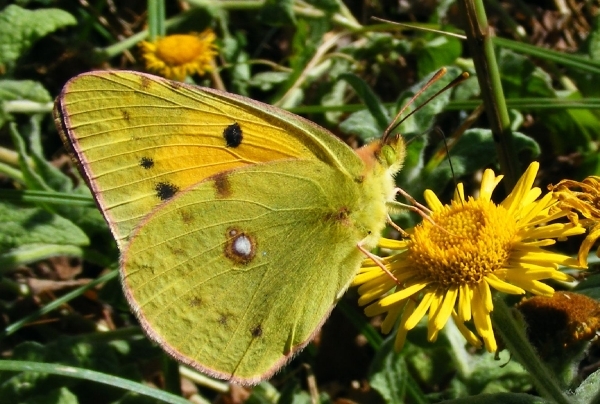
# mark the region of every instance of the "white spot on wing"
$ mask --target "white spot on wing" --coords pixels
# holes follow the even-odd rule
[[[249,238],[244,235],[240,235],[234,240],[233,247],[233,251],[240,256],[245,257],[250,257],[252,253],[252,244]]]

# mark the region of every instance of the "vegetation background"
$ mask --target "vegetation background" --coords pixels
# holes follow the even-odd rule
[[[0,2],[0,329],[0,403],[71,403],[188,402],[256,403],[351,402],[368,403],[489,402],[560,402],[536,388],[536,372],[522,367],[505,351],[497,361],[493,355],[468,348],[451,328],[433,344],[426,341],[426,326],[412,333],[403,351],[397,354],[356,305],[356,294],[350,290],[313,343],[271,380],[253,388],[233,386],[206,378],[179,366],[146,339],[126,306],[116,274],[118,254],[110,233],[59,139],[51,116],[52,102],[66,81],[77,74],[96,69],[145,69],[137,43],[147,36],[148,7],[157,7],[154,1],[21,0]],[[473,77],[450,92],[443,93],[400,126],[410,141],[407,164],[397,180],[400,186],[418,199],[427,187],[448,202],[456,181],[464,181],[467,193],[477,188],[482,169],[491,167],[506,174],[509,185],[534,158],[541,163],[538,186],[600,174],[598,143],[600,136],[600,32],[597,1],[486,1],[485,10],[494,38],[483,38],[494,52],[474,52],[463,36],[466,27],[486,26],[481,14],[468,17],[464,4],[482,6],[476,1],[206,0],[168,1],[163,22],[168,33],[200,32],[209,26],[216,32],[219,52],[214,73],[192,78],[199,85],[215,86],[299,113],[331,130],[354,148],[381,134],[398,110],[436,69],[448,67],[448,80],[467,70]],[[539,352],[572,402],[599,402],[598,345],[586,340],[565,348],[560,329],[553,329],[540,343]],[[482,100],[507,106],[508,121],[497,122],[481,108]],[[503,93],[492,87],[493,95],[480,92],[481,65],[489,67],[487,79],[499,79]],[[597,276],[591,274],[577,285],[577,291],[598,300]],[[595,331],[600,323],[600,306],[590,311],[587,326]],[[440,132],[447,138],[453,168],[451,172]],[[399,224],[409,227],[417,218],[400,214]],[[578,245],[565,244],[562,251],[575,255]],[[406,23],[411,27],[384,23],[371,17]]]

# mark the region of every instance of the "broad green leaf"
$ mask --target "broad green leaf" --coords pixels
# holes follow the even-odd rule
[[[385,402],[391,404],[404,402],[405,398],[408,378],[407,376],[408,370],[403,355],[393,351],[393,338],[388,338],[377,353],[372,363],[370,371],[370,386],[374,389],[382,396]]]
[[[377,96],[366,82],[356,75],[348,73],[339,76],[339,79],[346,81],[354,90],[362,102],[367,108],[377,123],[378,128],[380,131],[380,135],[382,135],[387,126],[392,122],[388,112]]]
[[[578,403],[597,403],[600,398],[600,370],[596,370],[596,371],[587,377],[578,387],[575,392],[575,397]]]
[[[27,404],[78,404],[79,402],[76,395],[71,392],[66,387],[60,387],[38,396],[33,397],[26,401]]]
[[[342,133],[359,137],[361,140],[366,141],[381,137],[382,132],[375,119],[371,113],[367,110],[360,110],[349,115],[344,121],[340,123],[339,127]]]
[[[29,80],[15,80],[5,79],[0,81],[0,101],[24,100],[28,100],[43,103],[49,102],[53,100],[51,96],[41,83]]]
[[[437,35],[414,50],[417,57],[417,68],[419,77],[424,77],[431,72],[437,70],[442,67],[454,64],[457,58],[461,56],[462,50],[462,46],[461,42],[458,38]]]
[[[50,213],[42,209],[35,207],[19,207],[5,201],[0,201],[0,223],[2,223],[2,232],[0,232],[0,253],[5,253],[15,248],[28,244],[56,244],[80,246],[84,246],[89,245],[89,239],[80,229],[70,221],[58,215]]]
[[[450,157],[454,174],[450,169],[450,164],[446,158],[439,165],[423,175],[423,192],[425,188],[431,189],[437,193],[442,192],[452,180],[454,175],[458,178],[488,166],[497,161],[495,144],[490,129],[468,129],[450,151]],[[513,145],[517,153],[523,153],[527,154],[531,157],[535,157],[539,155],[540,151],[539,145],[531,138],[518,132],[513,132]]]
[[[259,20],[267,24],[274,26],[284,26],[289,24],[294,25],[296,24],[296,17],[293,8],[294,4],[294,0],[266,0],[262,9],[259,15]]]
[[[289,72],[282,72],[268,71],[266,72],[261,72],[254,75],[249,81],[249,86],[256,87],[263,91],[271,91],[277,86],[289,79]]]
[[[422,135],[434,125],[437,116],[446,106],[450,99],[451,92],[447,91],[432,99],[415,114],[403,120],[397,131],[405,135],[410,134]],[[407,112],[412,110],[433,96],[438,91],[455,78],[462,73],[458,68],[449,66],[446,75],[433,85],[423,92]],[[432,72],[431,75],[425,78],[400,95],[396,103],[396,112],[405,106],[412,96],[422,89],[429,79],[435,72]]]
[[[48,34],[60,28],[76,24],[75,18],[67,12],[59,9],[48,8],[31,11],[22,8],[16,5],[8,5],[4,10],[0,11],[0,49],[0,66],[4,65],[9,68],[15,63],[17,59],[30,49],[34,42]]]
[[[307,3],[314,5],[315,7],[320,9],[324,11],[332,13],[338,11],[340,8],[340,1],[338,0],[307,0]]]

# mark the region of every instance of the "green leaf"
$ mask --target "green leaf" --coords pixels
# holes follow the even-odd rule
[[[395,131],[404,134],[416,134],[421,135],[431,128],[435,122],[437,116],[446,106],[449,103],[451,92],[447,91],[432,99],[415,114],[403,120],[401,125]],[[446,75],[440,79],[433,85],[424,91],[411,109],[429,99],[438,91],[463,72],[455,67],[448,67]],[[433,74],[425,78],[400,95],[396,103],[396,110],[400,111],[417,92],[421,90]]]
[[[35,41],[60,28],[71,25],[76,25],[77,21],[72,15],[65,11],[51,8],[32,11],[24,9],[16,5],[10,5],[0,12],[0,25],[2,28],[0,31],[0,66],[4,65],[10,69],[19,57],[29,50]]]
[[[583,153],[597,153],[597,149],[594,143],[599,137],[598,129],[600,126],[600,121],[596,115],[590,110],[586,109],[566,109],[557,111],[540,111],[539,116],[540,122],[542,122],[550,133],[549,140],[551,142],[553,153],[560,155],[574,152]],[[564,98],[573,100],[582,99],[581,94],[577,93],[573,93]]]
[[[587,38],[587,52],[591,60],[596,60],[596,61],[600,60],[600,18],[598,15],[594,21],[594,24],[592,30],[589,34]]]
[[[226,62],[233,66],[230,70],[231,78],[231,91],[232,91],[238,94],[248,96],[248,85],[251,75],[250,66],[248,62],[249,56],[245,49],[246,43],[246,38],[244,33],[240,31],[235,33],[235,36],[227,36],[222,41],[221,53]]]
[[[492,134],[489,129],[476,128],[467,130],[451,150],[450,155],[455,176],[458,177],[469,174],[496,162],[496,149]],[[432,189],[434,192],[439,193],[450,183],[453,177],[448,160],[444,158],[444,161],[428,173],[422,173],[427,180],[422,182],[424,188]],[[538,144],[531,138],[518,132],[513,132],[513,144],[517,153],[523,153],[527,152],[530,156],[536,156],[540,154],[540,149]]]
[[[573,288],[573,291],[587,296],[596,300],[600,300],[600,274],[590,274],[590,276],[586,277]],[[596,253],[591,253],[594,255]]]
[[[342,132],[349,135],[353,135],[357,136],[365,142],[382,136],[382,131],[371,113],[367,110],[360,110],[349,115],[345,120],[340,123],[339,127]]]
[[[20,169],[23,174],[23,178],[28,189],[39,191],[52,191],[49,185],[45,182],[43,178],[35,169],[34,164],[32,164],[27,152],[25,142],[18,131],[16,124],[12,123],[9,126],[9,132],[11,139],[18,154],[18,158]]]
[[[290,73],[286,72],[276,71],[269,71],[265,72],[261,72],[256,74],[249,80],[248,84],[253,87],[259,88],[263,91],[270,91],[274,89],[278,85],[285,82],[290,77]]]
[[[497,394],[488,394],[452,400],[444,401],[445,404],[545,404],[550,402],[539,397],[527,394],[511,393],[501,393]]]
[[[51,391],[45,394],[27,400],[27,404],[75,404],[79,403],[77,396],[70,392],[67,388],[62,387]]]
[[[372,90],[370,86],[362,79],[354,74],[347,73],[339,75],[339,79],[347,82],[354,90],[365,105],[377,124],[377,128],[379,132],[379,136],[381,136],[391,121],[391,119],[386,109],[377,96]]]
[[[278,27],[288,25],[296,25],[296,17],[293,8],[294,4],[294,0],[266,0],[262,9],[259,15],[259,20],[266,24]]]
[[[81,257],[84,255],[84,251],[81,247],[70,245],[48,244],[26,244],[9,250],[4,252],[0,252],[0,273],[22,265],[26,265],[32,263],[45,259],[58,256]]]
[[[586,378],[579,386],[575,391],[576,402],[583,403],[597,403],[600,397],[600,370],[596,370],[596,371]]]
[[[262,382],[254,387],[250,396],[247,400],[245,404],[273,404],[278,403],[280,398],[280,394],[278,390],[271,383],[267,382]]]
[[[327,12],[332,13],[339,11],[340,7],[339,0],[307,0],[306,2],[310,4],[311,4],[317,8]]]
[[[388,338],[384,343],[374,359],[372,363],[369,377],[371,387],[377,391],[383,398],[386,403],[401,403],[405,401],[406,390],[407,379],[408,381],[406,363],[403,356],[399,353],[394,352],[393,347],[393,338]]]
[[[418,74],[420,78],[427,76],[430,72],[438,70],[442,67],[454,64],[457,58],[461,56],[462,50],[462,45],[459,39],[452,37],[438,35],[431,40],[427,42],[421,47],[417,48],[415,52],[417,56],[417,66]]]
[[[27,381],[27,376],[37,376],[37,378],[44,378],[46,374],[59,375],[63,377],[60,379],[44,379],[51,380],[54,386],[64,384],[66,379],[72,383],[79,379],[86,380],[139,393],[144,395],[167,403],[179,404],[190,403],[185,398],[178,397],[164,391],[138,383],[133,381],[103,373],[80,368],[50,363],[42,363],[27,361],[14,361],[2,360],[0,363],[0,370],[21,371],[21,381],[15,383],[17,387],[29,389],[25,392],[34,391],[38,387],[38,383],[32,383]],[[0,392],[4,391],[4,382],[0,388]],[[1,399],[5,399],[9,396],[3,394]],[[15,400],[6,402],[20,402]],[[23,394],[21,390],[19,396]]]
[[[29,80],[13,80],[5,79],[0,81],[0,101],[24,100],[28,100],[41,103],[51,102],[53,99],[47,90],[43,87],[41,83]]]
[[[65,192],[69,192],[73,190],[73,184],[71,179],[56,167],[46,160],[42,147],[41,132],[40,123],[43,117],[37,114],[30,117],[30,130],[26,137],[29,141],[30,156],[35,166],[36,171],[47,185],[54,191]]]
[[[556,93],[552,86],[552,81],[549,75],[540,68],[534,65],[532,61],[525,57],[509,50],[501,49],[498,55],[498,63],[501,74],[502,85],[504,92],[505,98],[540,97],[545,97],[556,98]]]
[[[89,240],[85,233],[70,221],[60,216],[36,207],[19,207],[5,201],[0,201],[0,223],[2,223],[2,232],[0,232],[0,253],[5,253],[14,248],[29,244],[44,244],[85,246],[89,245]]]

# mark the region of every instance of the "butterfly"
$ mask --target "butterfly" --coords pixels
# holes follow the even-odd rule
[[[55,122],[67,147],[72,152],[120,249],[120,271],[124,294],[146,334],[174,358],[212,376],[243,384],[255,384],[273,375],[314,337],[359,269],[365,252],[376,246],[389,214],[385,205],[395,199],[393,175],[401,169],[406,150],[400,135],[385,136],[355,151],[325,129],[292,113],[242,96],[181,83],[133,71],[103,71],[81,74],[66,83],[54,107]]]

